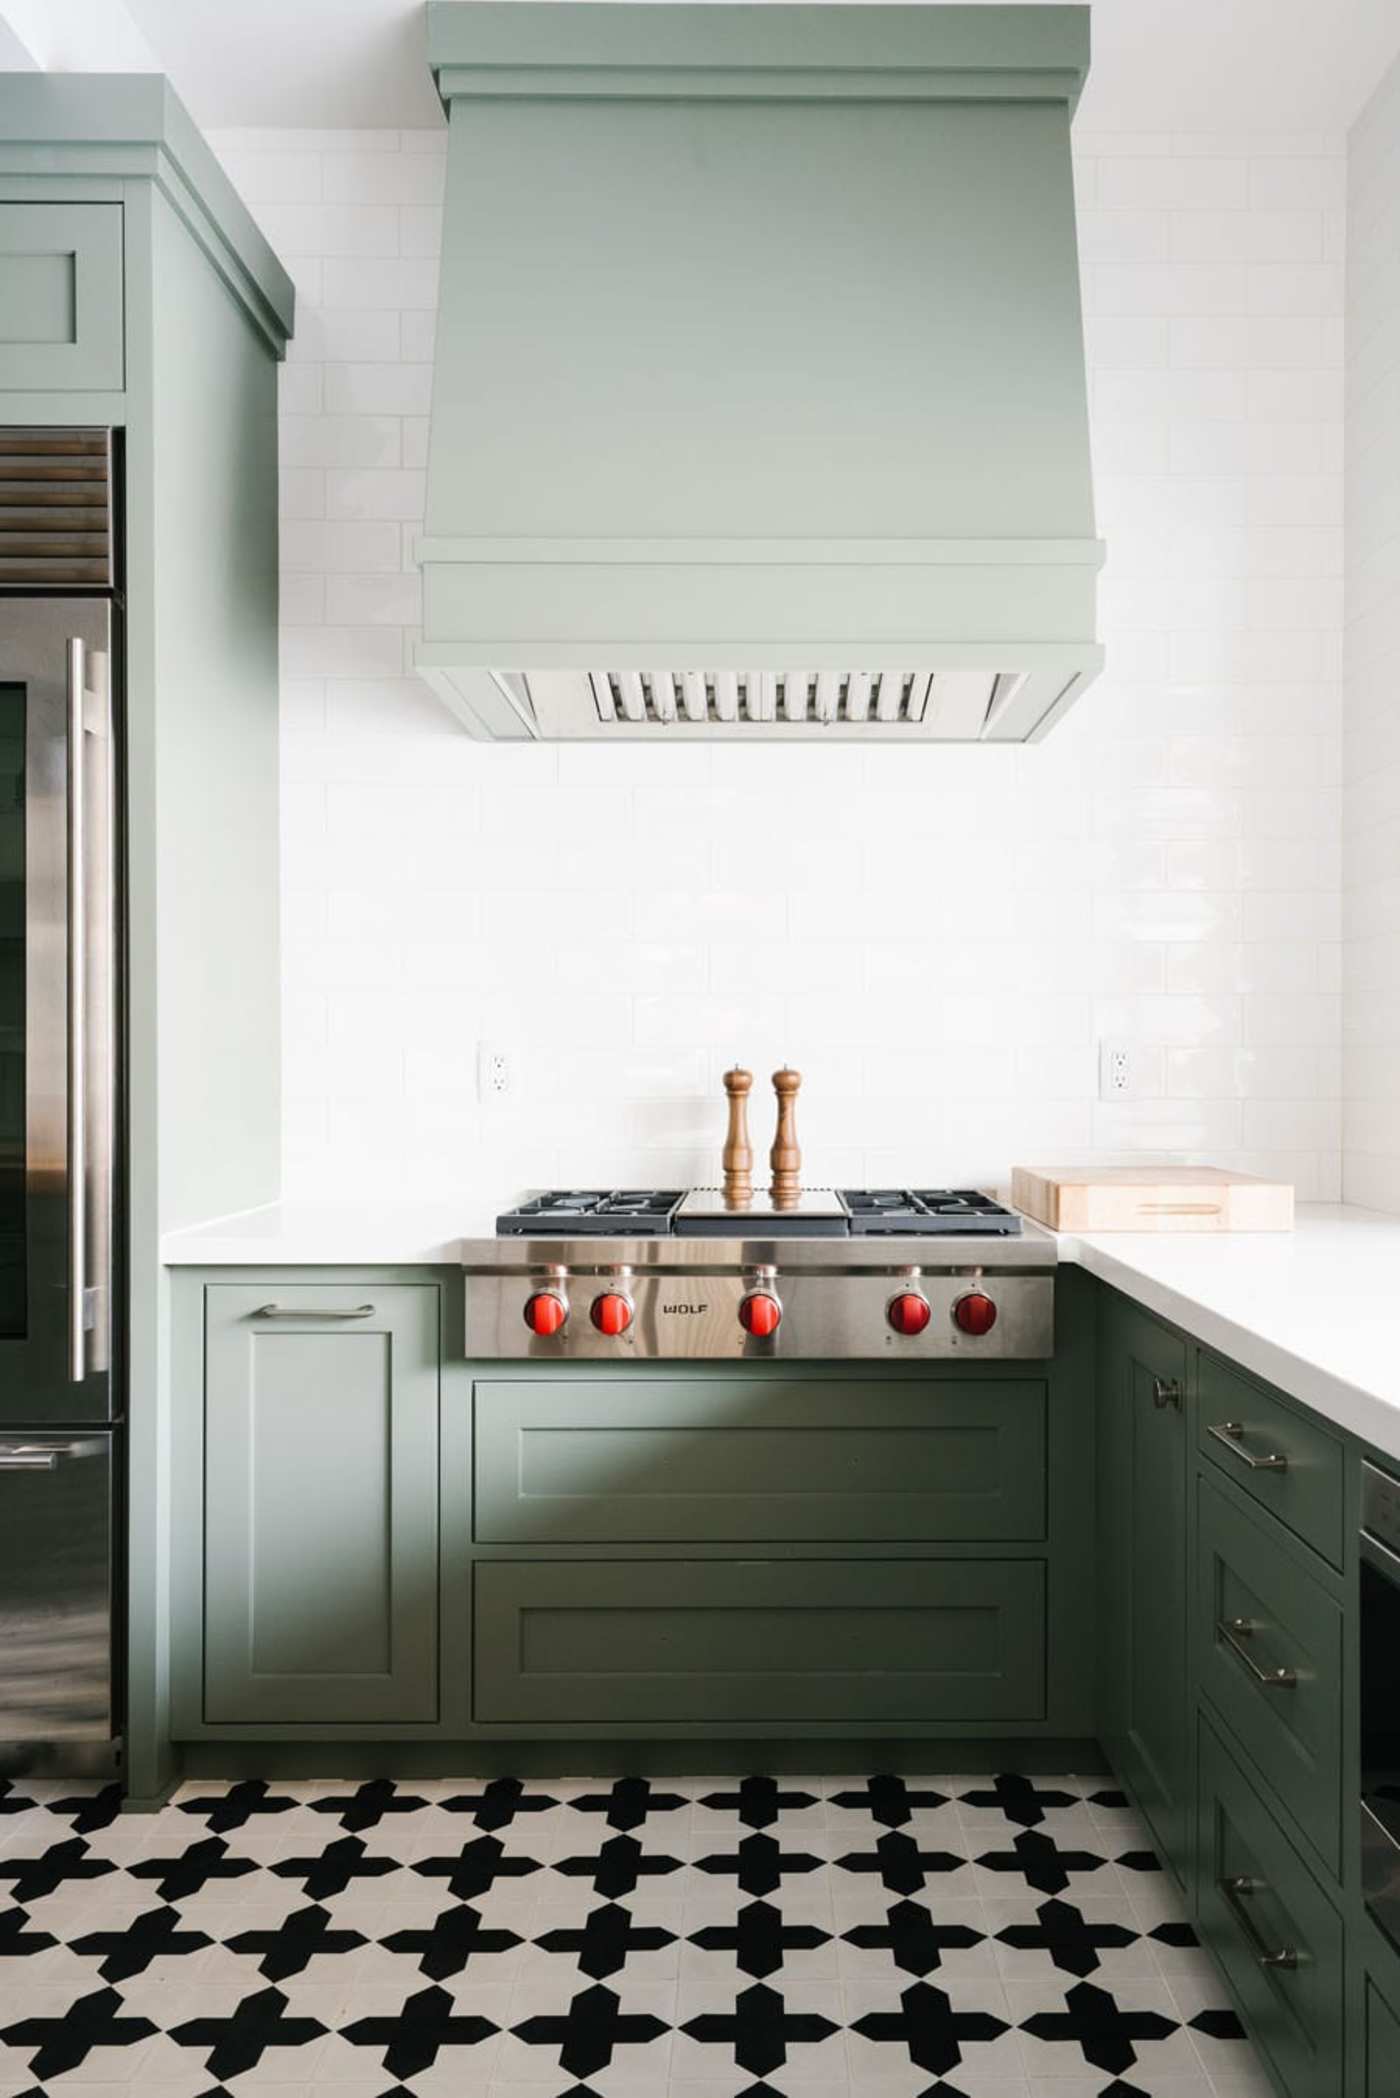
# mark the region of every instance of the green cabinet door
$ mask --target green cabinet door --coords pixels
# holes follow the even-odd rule
[[[1185,1414],[1186,1347],[1182,1339],[1149,1317],[1115,1300],[1106,1305],[1100,1369],[1101,1501],[1104,1628],[1103,1700],[1107,1744],[1168,1860],[1183,1880],[1189,1868],[1190,1766],[1187,1683],[1188,1595],[1187,1558],[1188,1432]]]
[[[1400,2077],[1400,2019],[1368,1978],[1365,1991],[1365,2065],[1364,2098],[1390,2098]]]
[[[213,1285],[206,1291],[205,1556],[205,1717],[208,1722],[425,1722],[437,1712],[439,1293],[433,1285]]]
[[[119,390],[124,382],[123,213],[121,204],[6,201],[0,201],[0,390]]]

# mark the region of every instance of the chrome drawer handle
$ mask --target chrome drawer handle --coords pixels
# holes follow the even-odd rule
[[[1287,1946],[1271,1950],[1259,1933],[1254,1917],[1249,1912],[1247,1903],[1257,1893],[1266,1889],[1266,1883],[1243,1874],[1220,1879],[1217,1884],[1228,1909],[1246,1940],[1257,1962],[1262,1968],[1292,1970],[1300,1964],[1297,1950]]]
[[[352,1308],[304,1308],[284,1307],[275,1303],[259,1306],[253,1315],[260,1318],[311,1320],[357,1320],[373,1316],[377,1307],[371,1303]]]
[[[1288,1469],[1288,1457],[1281,1452],[1275,1451],[1262,1455],[1253,1454],[1243,1445],[1244,1427],[1240,1422],[1227,1421],[1219,1424],[1208,1424],[1207,1433],[1222,1444],[1250,1470],[1284,1471]]]
[[[1154,1406],[1159,1409],[1163,1409],[1170,1405],[1180,1410],[1183,1394],[1180,1382],[1154,1376],[1152,1382],[1152,1394]]]
[[[0,1472],[54,1471],[57,1467],[59,1453],[54,1449],[29,1448],[22,1446],[0,1447]]]
[[[1218,1619],[1216,1626],[1217,1637],[1240,1662],[1257,1685],[1265,1689],[1294,1689],[1297,1684],[1297,1672],[1284,1666],[1272,1669],[1261,1667],[1243,1642],[1252,1637],[1258,1628],[1249,1618]]]

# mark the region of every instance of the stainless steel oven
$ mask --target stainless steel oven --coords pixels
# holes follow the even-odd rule
[[[1363,1462],[1360,1549],[1360,1650],[1362,1875],[1364,1899],[1373,1918],[1400,1950],[1400,1479]]]
[[[120,1487],[120,1331],[113,1280],[118,1078],[117,855],[113,697],[114,639],[120,604],[111,587],[110,446],[106,432],[0,432],[0,1768],[102,1769],[114,1765],[120,1727],[113,1642],[114,1534]]]

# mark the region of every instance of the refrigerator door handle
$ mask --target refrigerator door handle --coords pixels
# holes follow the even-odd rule
[[[110,1113],[111,1058],[108,1054],[106,972],[110,960],[109,889],[106,871],[93,866],[89,845],[96,829],[99,856],[110,852],[108,695],[106,653],[88,649],[82,637],[70,636],[67,647],[67,1021],[68,1295],[67,1348],[69,1382],[82,1383],[90,1369],[106,1369],[108,1352],[100,1329],[90,1349],[88,1330],[105,1326],[107,1289],[89,1285],[89,1253],[95,1225],[99,1228],[98,1270],[108,1258],[105,1188],[94,1188],[95,1204],[90,1202],[90,1177],[107,1171],[108,1141],[100,1125]],[[89,1060],[94,1015],[88,998],[95,963],[102,972],[97,1001],[101,1028],[101,1103],[94,1101]],[[89,783],[89,750],[97,757],[96,781]]]

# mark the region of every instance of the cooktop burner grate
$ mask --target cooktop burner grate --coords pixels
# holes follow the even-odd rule
[[[828,1199],[837,1213],[819,1218],[800,1215],[779,1220],[785,1233],[800,1235],[908,1236],[963,1235],[1007,1237],[1021,1233],[1021,1218],[979,1190],[844,1189]],[[550,1190],[532,1196],[496,1219],[500,1236],[669,1236],[692,1228],[681,1216],[687,1190],[624,1189],[620,1190]],[[763,1218],[751,1214],[735,1219],[734,1235],[765,1235]],[[706,1191],[688,1191],[692,1207]],[[707,1227],[708,1235],[717,1235],[713,1219]],[[780,1223],[770,1221],[766,1230],[777,1231]]]

